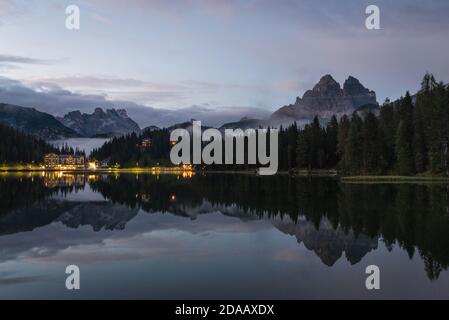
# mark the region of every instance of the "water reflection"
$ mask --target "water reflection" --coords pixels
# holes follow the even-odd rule
[[[186,177],[171,175],[135,175],[129,174],[96,176],[31,174],[27,175],[0,175],[0,238],[1,250],[0,263],[25,256],[29,259],[63,260],[69,257],[102,261],[149,257],[155,254],[175,254],[179,257],[190,252],[185,243],[175,242],[172,238],[159,237],[150,231],[172,230],[175,238],[178,230],[207,233],[218,228],[229,231],[251,228],[274,229],[291,237],[315,254],[325,266],[333,266],[344,257],[352,265],[359,264],[368,253],[378,250],[381,242],[390,252],[396,244],[412,259],[417,256],[422,260],[428,278],[435,281],[449,265],[449,186],[442,184],[425,185],[413,184],[343,184],[331,179],[303,179],[284,176],[260,177],[245,175],[197,175]],[[139,219],[139,211],[150,215],[169,214],[166,219]],[[169,216],[189,218],[180,227],[174,228]],[[62,224],[68,230],[77,230],[68,236],[59,228],[53,227]],[[93,243],[100,243],[105,252],[91,249]],[[231,221],[219,219],[217,215],[235,218]],[[210,217],[199,224],[194,221],[200,217]],[[112,252],[112,248],[127,248]],[[136,220],[132,229],[127,226]],[[279,256],[285,257],[285,253],[279,252]],[[49,230],[42,231],[45,225]]]

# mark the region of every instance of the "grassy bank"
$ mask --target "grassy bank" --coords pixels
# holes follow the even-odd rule
[[[349,183],[409,183],[424,182],[429,183],[436,182],[434,183],[449,182],[449,177],[439,176],[401,176],[391,175],[389,176],[351,176],[341,177],[342,182]]]

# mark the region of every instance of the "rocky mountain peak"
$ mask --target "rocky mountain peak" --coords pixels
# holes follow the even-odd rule
[[[92,114],[83,114],[79,111],[74,111],[67,114],[62,118],[58,118],[59,121],[66,126],[74,130],[81,135],[89,137],[98,136],[114,136],[121,135],[133,132],[141,132],[138,124],[128,117],[127,112],[122,109],[107,109],[105,113],[102,108],[96,108]]]
[[[337,94],[339,93],[341,89],[340,85],[331,75],[327,74],[328,75],[323,76],[320,80],[314,87],[312,91],[316,93],[327,94]]]
[[[376,100],[376,96],[375,92],[368,89],[361,84],[359,80],[351,76],[350,75],[344,84],[343,89],[344,94],[351,97],[354,108],[355,109],[368,104],[377,104]]]
[[[68,113],[69,116],[73,118],[82,118],[82,113],[78,110],[76,111],[72,111]]]
[[[331,75],[327,74],[321,78],[317,84],[312,89],[305,92],[302,98],[298,97],[294,104],[282,107],[272,115],[272,119],[282,119],[309,120],[315,116],[323,118],[329,118],[334,115],[350,114],[360,107],[367,104],[377,104],[375,92],[364,87],[359,80],[350,75],[341,89],[340,85]]]
[[[117,110],[117,114],[123,118],[128,118],[128,115],[126,110],[124,109],[117,109],[116,112]]]
[[[346,80],[344,84],[343,89],[347,94],[351,95],[365,93],[369,93],[370,91],[362,85],[358,79],[351,76],[349,76],[347,80]]]
[[[97,107],[97,109],[96,107],[93,114],[96,115],[104,115],[105,112],[104,112],[102,108]]]

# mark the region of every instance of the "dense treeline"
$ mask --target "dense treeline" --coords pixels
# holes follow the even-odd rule
[[[326,126],[321,126],[318,118],[314,119],[311,124],[307,124],[303,129],[299,130],[294,126],[281,131],[280,146],[281,144],[280,157],[281,169],[291,169],[296,167],[306,169],[324,169],[337,168],[345,174],[388,174],[411,175],[429,172],[434,174],[447,173],[448,169],[449,117],[449,88],[442,83],[437,83],[431,74],[426,74],[422,82],[422,88],[413,100],[409,93],[394,103],[386,103],[381,107],[378,117],[372,113],[362,116],[355,112],[351,117],[343,116],[339,121],[334,116]],[[297,142],[291,137],[298,136]]]
[[[21,163],[26,164],[33,163],[41,163],[44,155],[47,153],[54,152],[59,153],[58,149],[48,144],[44,141],[31,136],[4,125],[0,124],[0,164],[16,164]]]
[[[421,89],[414,98],[407,92],[405,96],[393,103],[385,103],[380,109],[379,114],[367,113],[361,115],[356,112],[349,116],[345,115],[339,119],[334,116],[324,126],[317,117],[300,129],[296,123],[286,128],[279,128],[279,171],[286,171],[301,169],[313,170],[322,169],[337,169],[343,174],[349,175],[388,174],[410,175],[426,173],[437,174],[448,173],[449,113],[449,88],[442,83],[437,83],[432,74],[426,74],[422,82]],[[141,135],[134,134],[114,139],[92,153],[92,157],[101,160],[107,159],[112,164],[116,163],[128,167],[170,164],[169,129],[146,131]],[[241,170],[254,169],[257,165],[223,165],[208,165],[205,169],[218,170]],[[152,142],[151,148],[139,148],[144,138],[151,138]]]
[[[85,151],[78,148],[74,148],[70,146],[67,143],[63,145],[58,149],[54,149],[55,153],[65,155],[81,155],[86,156]]]
[[[146,130],[140,135],[133,133],[123,136],[114,138],[92,152],[89,158],[107,162],[111,165],[119,164],[122,167],[138,167],[161,166],[172,166],[173,164],[170,159],[170,154],[172,146],[170,142],[170,129],[165,128],[156,130]],[[248,153],[244,154],[243,164],[238,164],[235,139],[234,141],[233,150],[232,164],[226,164],[226,155],[224,142],[222,145],[222,164],[214,164],[206,165],[203,163],[200,167],[206,170],[254,170],[260,165],[256,164],[248,164]],[[257,144],[258,134],[256,130],[244,137],[244,150],[248,150],[248,141],[254,137]],[[269,150],[269,138],[270,130],[267,130],[262,133],[266,136],[267,150]],[[143,142],[148,139],[151,143],[150,147],[144,147]],[[202,147],[206,146],[209,142],[202,141]],[[190,157],[190,163],[193,163],[193,155],[191,152]],[[193,139],[191,139],[190,144],[192,150]],[[256,153],[259,147],[255,147]]]
[[[133,133],[120,137],[116,137],[106,143],[100,148],[94,150],[91,154],[91,158],[104,161],[108,161],[111,164],[118,164],[124,167],[133,167],[140,166],[145,167],[158,165],[170,165],[171,163],[169,157],[171,147],[169,143],[170,133],[168,129],[163,129],[161,130],[146,130],[140,135]],[[151,147],[143,148],[141,143],[145,139],[151,139]]]

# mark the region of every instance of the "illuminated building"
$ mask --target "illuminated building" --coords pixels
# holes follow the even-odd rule
[[[89,171],[90,170],[95,170],[100,167],[100,165],[98,161],[90,161],[88,164]]]
[[[44,156],[44,166],[48,169],[85,169],[85,159],[84,155],[60,155],[52,153]]]
[[[150,148],[152,144],[152,143],[151,139],[147,138],[146,138],[142,140],[141,147],[144,148]]]

